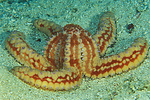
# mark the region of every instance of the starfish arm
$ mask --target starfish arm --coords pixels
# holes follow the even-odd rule
[[[52,37],[52,35],[57,35],[58,32],[62,32],[63,30],[63,28],[59,25],[55,23],[52,21],[50,21],[42,19],[38,19],[34,21],[33,25],[38,29],[47,35],[47,36]]]
[[[79,31],[81,30],[78,30],[79,26],[77,25],[69,24],[65,26],[64,27],[64,34],[67,35],[66,43],[65,48],[65,53],[63,65],[65,65],[65,67],[70,68],[70,67],[74,67],[79,68],[77,69],[81,71],[82,64],[81,57],[81,42],[80,35],[83,34]]]
[[[18,31],[13,31],[5,41],[5,44],[7,49],[10,53],[10,54],[14,56],[14,59],[15,57],[17,61],[18,61],[25,66],[29,66],[33,68],[35,68],[41,70],[54,70],[55,68],[54,66],[53,68],[43,56],[39,54],[27,44],[24,40],[25,37],[24,34]]]
[[[100,59],[99,56],[99,55],[98,51],[97,46],[94,40],[92,40],[92,38],[87,36],[86,34],[81,34],[81,37],[80,37],[82,41],[81,43],[82,45],[82,49],[81,47],[82,51],[82,71],[86,76],[90,77],[91,76],[90,73],[91,72],[93,68],[95,68]]]
[[[60,64],[59,60],[60,62],[60,58],[61,56],[60,55],[64,53],[63,50],[61,54],[60,53],[61,50],[64,49],[64,45],[62,48],[60,45],[62,41],[62,38],[61,37],[63,36],[61,32],[60,34],[59,34],[54,37],[52,37],[45,48],[44,56],[48,61],[50,63],[54,66],[58,67],[57,68],[61,67],[58,65]]]
[[[50,72],[48,71],[43,71],[36,69],[32,69],[28,67],[15,67],[10,71],[20,79],[26,83],[36,87],[39,88],[47,90],[66,90],[74,88],[74,87],[79,85],[80,84],[82,79],[81,72],[75,68],[72,67],[72,68],[67,69],[63,70],[63,69],[59,71]]]
[[[126,71],[135,67],[139,65],[144,59],[146,55],[148,50],[148,46],[147,41],[143,38],[137,38],[131,46],[132,47],[130,47],[126,50],[125,51],[120,53],[116,55],[101,59],[100,60],[100,61],[96,67],[92,69],[91,74],[90,72],[91,76],[91,77],[95,78],[98,77],[96,78],[107,77],[109,75],[119,74],[123,72],[124,71]]]
[[[98,24],[97,34],[94,35],[93,38],[96,42],[98,46],[99,52],[100,50],[99,54],[103,56],[105,54],[105,50],[106,51],[108,46],[112,44],[111,43],[115,40],[116,28],[115,17],[113,13],[111,12],[106,12],[100,17],[99,26]]]

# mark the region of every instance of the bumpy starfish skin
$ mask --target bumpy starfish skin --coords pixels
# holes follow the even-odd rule
[[[16,60],[20,62],[24,66],[20,67],[16,67],[11,70],[11,72],[23,81],[35,87],[44,89],[49,90],[67,90],[72,88],[80,84],[82,80],[82,75],[84,74],[89,77],[96,78],[106,77],[109,75],[119,74],[123,72],[133,68],[139,65],[144,59],[147,53],[148,47],[146,40],[143,38],[137,38],[131,46],[126,50],[116,55],[111,56],[107,57],[99,57],[104,55],[107,48],[114,40],[116,32],[116,27],[114,14],[110,12],[106,12],[101,16],[99,26],[98,24],[98,29],[96,34],[92,36],[90,33],[78,25],[68,24],[62,28],[62,27],[54,23],[54,22],[41,19],[34,20],[34,26],[36,27],[50,37],[53,36],[49,41],[43,56],[39,54],[27,44],[24,40],[25,37],[23,33],[16,31],[12,32],[6,40],[6,47],[11,55],[13,55]]]

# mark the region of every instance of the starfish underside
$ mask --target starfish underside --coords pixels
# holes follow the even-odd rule
[[[13,31],[6,40],[6,47],[10,54],[13,55],[16,60],[22,64],[22,67],[15,67],[10,71],[16,76],[23,81],[35,87],[44,89],[49,90],[67,90],[73,88],[81,83],[83,74],[89,77],[96,78],[106,77],[110,75],[119,74],[123,72],[133,68],[139,65],[144,59],[147,53],[148,46],[146,40],[143,38],[137,38],[131,46],[123,52],[118,54],[106,57],[104,56],[106,51],[108,47],[115,39],[116,29],[115,18],[113,12],[106,12],[101,16],[96,35],[92,35],[87,31],[78,25],[68,24],[62,28],[61,26],[54,23],[54,22],[41,19],[34,20],[34,26],[51,38],[47,45],[45,49],[44,55],[40,55],[33,49],[24,41],[25,37],[23,33],[17,31]]]

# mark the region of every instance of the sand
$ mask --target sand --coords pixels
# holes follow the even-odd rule
[[[41,18],[51,20],[62,26],[63,26],[69,23],[77,24],[79,25],[93,34],[95,33],[99,21],[99,17],[101,13],[107,11],[111,11],[115,14],[116,18],[117,26],[117,35],[116,42],[113,47],[108,49],[108,55],[118,53],[125,50],[132,43],[135,38],[140,37],[145,37],[150,45],[150,5],[149,0],[143,2],[143,0],[137,0],[133,1],[125,0],[53,0],[9,0],[9,2],[5,0],[0,0],[0,63],[0,100],[48,100],[111,100],[150,100],[150,51],[145,60],[136,68],[120,75],[116,75],[112,77],[105,78],[99,79],[92,79],[85,76],[80,86],[72,90],[68,91],[47,91],[35,88],[28,85],[23,82],[9,72],[9,70],[15,66],[21,66],[11,55],[10,56],[5,48],[4,41],[11,31],[16,30],[20,31],[25,33],[26,37],[26,41],[35,49],[40,53],[43,53],[40,51],[45,50],[42,47],[46,45],[47,37],[40,32],[34,28],[32,23],[34,19]],[[126,26],[133,23],[134,27],[131,33],[129,33]]]

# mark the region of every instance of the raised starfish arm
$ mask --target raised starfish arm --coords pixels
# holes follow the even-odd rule
[[[97,32],[94,36],[93,34],[93,38],[96,42],[99,50],[99,54],[103,56],[105,54],[105,50],[106,51],[108,46],[111,45],[111,44],[115,39],[116,30],[115,17],[113,13],[108,11],[108,12],[103,13],[103,14],[100,18],[100,20],[98,26]]]
[[[67,39],[66,35],[64,35],[61,33],[57,35],[56,36],[51,38],[51,39],[48,43],[48,44],[45,48],[44,56],[49,62],[50,63],[54,66],[58,67],[56,68],[58,69],[63,68],[64,57],[65,55],[64,56],[65,52],[64,53],[65,45],[65,40]]]

